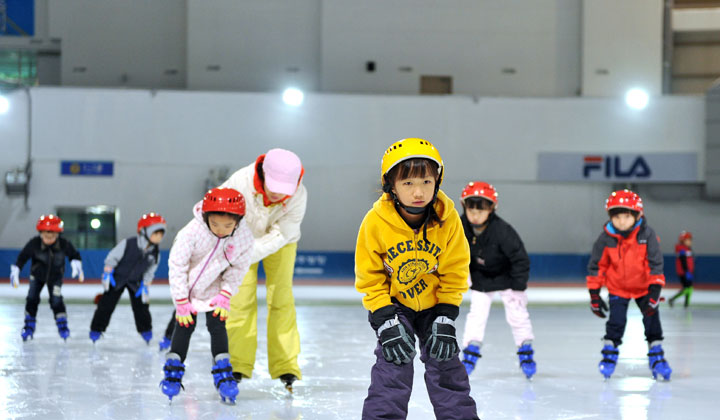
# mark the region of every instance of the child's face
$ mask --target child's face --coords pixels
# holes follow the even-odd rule
[[[611,221],[613,226],[620,231],[626,231],[633,227],[636,222],[635,218],[632,214],[628,213],[620,213],[611,217]]]
[[[156,231],[150,235],[149,240],[151,243],[156,245],[160,243],[162,240],[164,236],[164,232],[163,230],[159,230],[157,231]]]
[[[231,234],[235,228],[237,223],[234,218],[228,215],[224,214],[213,214],[208,217],[208,223],[209,227],[213,234],[221,238],[222,238]]]
[[[393,190],[399,200],[403,205],[411,207],[423,207],[430,203],[433,198],[435,189],[435,178],[431,175],[423,177],[412,177],[401,180],[396,180],[394,186]]]
[[[59,234],[58,232],[47,231],[43,231],[39,233],[42,241],[46,246],[50,246],[54,244],[58,238]]]
[[[493,209],[485,209],[469,208],[465,207],[465,213],[467,218],[470,223],[474,225],[480,225],[484,224],[487,220]]]
[[[271,202],[275,203],[279,202],[284,199],[287,195],[280,193],[275,193],[268,189],[267,184],[264,184],[263,187],[267,197]]]
[[[683,240],[683,243],[685,246],[690,248],[692,245],[692,238],[687,238]]]

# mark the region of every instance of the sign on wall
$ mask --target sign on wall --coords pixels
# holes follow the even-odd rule
[[[34,36],[35,15],[34,14],[34,0],[0,0],[0,36]]]
[[[699,182],[697,153],[652,153],[630,154],[601,154],[549,152],[541,152],[538,156],[538,180],[545,181],[638,182]]]
[[[112,161],[61,161],[61,175],[76,176],[113,176],[113,169],[114,165]]]

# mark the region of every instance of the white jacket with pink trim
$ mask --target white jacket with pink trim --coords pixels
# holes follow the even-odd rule
[[[213,310],[209,305],[211,300],[222,290],[234,295],[249,268],[254,242],[254,238],[244,219],[240,223],[232,235],[221,239],[214,235],[207,226],[202,217],[202,200],[193,207],[194,218],[179,231],[173,243],[169,257],[169,282],[173,302],[187,298],[198,312],[207,312]]]

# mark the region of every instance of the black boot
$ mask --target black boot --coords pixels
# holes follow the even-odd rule
[[[289,374],[284,374],[280,376],[280,379],[284,385],[287,390],[291,393],[293,392],[293,384],[297,379],[297,377],[293,374],[287,373]]]

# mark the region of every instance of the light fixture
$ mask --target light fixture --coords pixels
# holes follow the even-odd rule
[[[1,96],[0,94],[0,114],[4,114],[9,110],[10,104],[8,100],[5,96]]]
[[[96,230],[100,228],[101,224],[101,221],[97,218],[93,218],[90,222],[90,226],[94,229]]]
[[[284,90],[282,97],[285,104],[292,106],[299,106],[303,103],[304,97],[304,93],[300,90],[296,88],[288,88]]]
[[[626,104],[631,108],[640,110],[645,108],[649,102],[649,98],[648,94],[644,89],[634,88],[627,91],[625,98]]]

